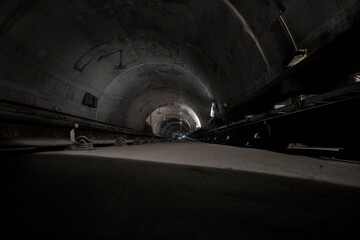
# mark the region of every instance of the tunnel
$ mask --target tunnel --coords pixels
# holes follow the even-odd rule
[[[1,173],[3,185],[3,231],[5,238],[76,239],[348,239],[360,234],[360,151],[360,107],[360,2],[355,0],[62,0],[0,0],[0,137]]]

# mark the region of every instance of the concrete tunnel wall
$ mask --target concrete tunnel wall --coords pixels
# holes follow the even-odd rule
[[[146,119],[153,111],[167,103],[185,103],[195,111],[203,124],[207,122],[212,101],[228,103],[230,109],[243,101],[279,76],[291,59],[295,50],[292,42],[279,18],[284,20],[298,48],[307,48],[310,55],[343,33],[359,21],[360,3],[356,0],[341,1],[335,0],[266,1],[262,0],[243,1],[227,0],[192,0],[97,1],[83,0],[77,1],[11,0],[0,2],[0,98],[48,108],[60,108],[65,112],[142,130]],[[99,98],[99,106],[93,109],[81,104],[86,91]],[[119,64],[119,48],[124,52],[123,63],[127,68],[116,73],[113,67]]]

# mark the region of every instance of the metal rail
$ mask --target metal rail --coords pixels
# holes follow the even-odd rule
[[[311,97],[285,106],[265,113],[255,115],[251,117],[242,119],[242,120],[225,125],[218,128],[207,131],[206,132],[194,135],[194,138],[215,133],[219,133],[227,130],[234,129],[250,125],[259,123],[265,121],[274,119],[279,118],[290,115],[333,104],[348,100],[354,99],[360,97],[360,83],[354,83],[354,84],[322,94]]]
[[[111,127],[119,131],[123,131],[125,133],[147,135],[142,132],[135,129],[127,128],[114,124],[101,121],[85,117],[63,112],[62,110],[59,111],[55,109],[49,109],[33,105],[31,105],[14,101],[10,100],[2,99],[0,99],[0,103],[4,103],[8,104],[13,105],[24,107],[29,109],[33,109],[45,112],[52,113],[56,114],[56,115],[59,119],[59,120],[71,122],[71,121],[66,118],[65,117],[65,116],[77,119],[80,119],[88,122],[95,123],[96,123],[95,126],[100,126],[99,124],[104,125],[101,127]],[[32,115],[28,113],[24,114],[30,115]]]

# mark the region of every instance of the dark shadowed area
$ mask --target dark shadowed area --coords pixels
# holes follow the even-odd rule
[[[360,189],[337,185],[257,173],[203,167],[168,164],[99,157],[57,155],[47,154],[37,155],[7,155],[1,162],[2,176],[5,181],[3,215],[6,220],[5,233],[9,233],[8,239],[22,238],[49,239],[239,239],[348,239],[359,234],[360,212]]]

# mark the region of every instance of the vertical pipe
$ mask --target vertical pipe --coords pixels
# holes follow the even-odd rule
[[[279,19],[284,28],[286,32],[286,33],[290,39],[295,49],[296,52],[298,49],[298,48],[292,35],[286,23],[281,15],[280,14]]]

